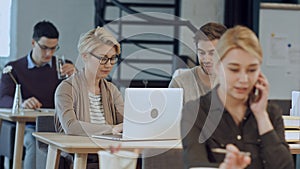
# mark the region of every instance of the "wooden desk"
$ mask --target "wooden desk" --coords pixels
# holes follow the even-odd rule
[[[12,122],[16,122],[16,126],[15,139],[14,148],[13,165],[13,169],[21,169],[22,164],[23,146],[24,135],[25,127],[26,122],[35,122],[37,116],[53,116],[54,114],[54,110],[52,109],[42,109],[39,111],[29,110],[19,114],[13,114],[11,113],[11,109],[6,109],[0,108],[0,128],[2,124],[2,120],[10,121]]]
[[[46,169],[57,169],[59,165],[60,153],[62,151],[69,153],[75,153],[74,165],[74,169],[79,169],[86,168],[87,160],[87,155],[90,153],[96,153],[100,150],[107,149],[111,146],[115,146],[121,144],[122,149],[134,150],[137,149],[141,150],[147,148],[147,149],[151,148],[156,149],[166,149],[170,148],[181,149],[182,147],[180,140],[158,141],[114,141],[101,139],[97,139],[88,137],[67,135],[59,133],[39,132],[33,133],[37,140],[38,140],[49,145],[48,148],[47,160]],[[292,154],[300,154],[300,144],[290,144],[290,149]]]
[[[87,160],[87,155],[90,153],[96,153],[100,150],[107,149],[111,146],[116,146],[120,144],[122,149],[133,150],[137,150],[135,149],[141,150],[147,148],[163,149],[170,148],[182,148],[181,141],[179,140],[157,141],[115,141],[85,137],[81,136],[76,136],[66,135],[58,133],[37,132],[32,134],[36,137],[37,141],[38,140],[49,145],[48,148],[47,160],[46,169],[57,169],[59,164],[60,152],[63,151],[69,153],[75,153],[74,164],[74,169],[79,169],[86,168]]]

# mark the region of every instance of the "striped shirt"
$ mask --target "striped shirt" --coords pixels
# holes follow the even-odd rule
[[[89,93],[90,110],[90,117],[91,123],[100,124],[105,124],[104,110],[102,100],[101,94],[99,95],[95,95],[91,93]]]

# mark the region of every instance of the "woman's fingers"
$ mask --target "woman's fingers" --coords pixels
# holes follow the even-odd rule
[[[221,169],[243,169],[247,167],[250,163],[251,162],[251,158],[250,157],[245,155],[241,153],[237,147],[231,144],[229,144],[226,146],[226,150],[227,152],[224,160],[219,167]]]

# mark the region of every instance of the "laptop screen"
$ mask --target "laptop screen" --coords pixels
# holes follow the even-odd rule
[[[123,135],[124,139],[166,139],[180,139],[180,128],[181,112],[183,104],[183,89],[179,88],[127,88],[125,91],[124,114]]]

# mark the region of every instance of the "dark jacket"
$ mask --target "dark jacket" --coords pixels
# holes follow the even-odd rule
[[[246,111],[244,119],[239,126],[237,126],[230,114],[223,106],[217,93],[217,87],[210,92],[203,96],[199,99],[188,103],[184,106],[181,126],[182,130],[182,141],[184,152],[184,159],[185,167],[188,168],[194,166],[211,166],[213,162],[216,167],[224,160],[225,155],[214,153],[210,150],[213,148],[225,148],[226,145],[230,143],[235,145],[242,151],[251,152],[251,164],[246,168],[253,169],[292,169],[294,164],[288,145],[285,140],[283,120],[281,111],[273,106],[268,106],[268,111],[271,122],[275,129],[260,136],[258,130],[257,122],[252,112],[249,107]]]

